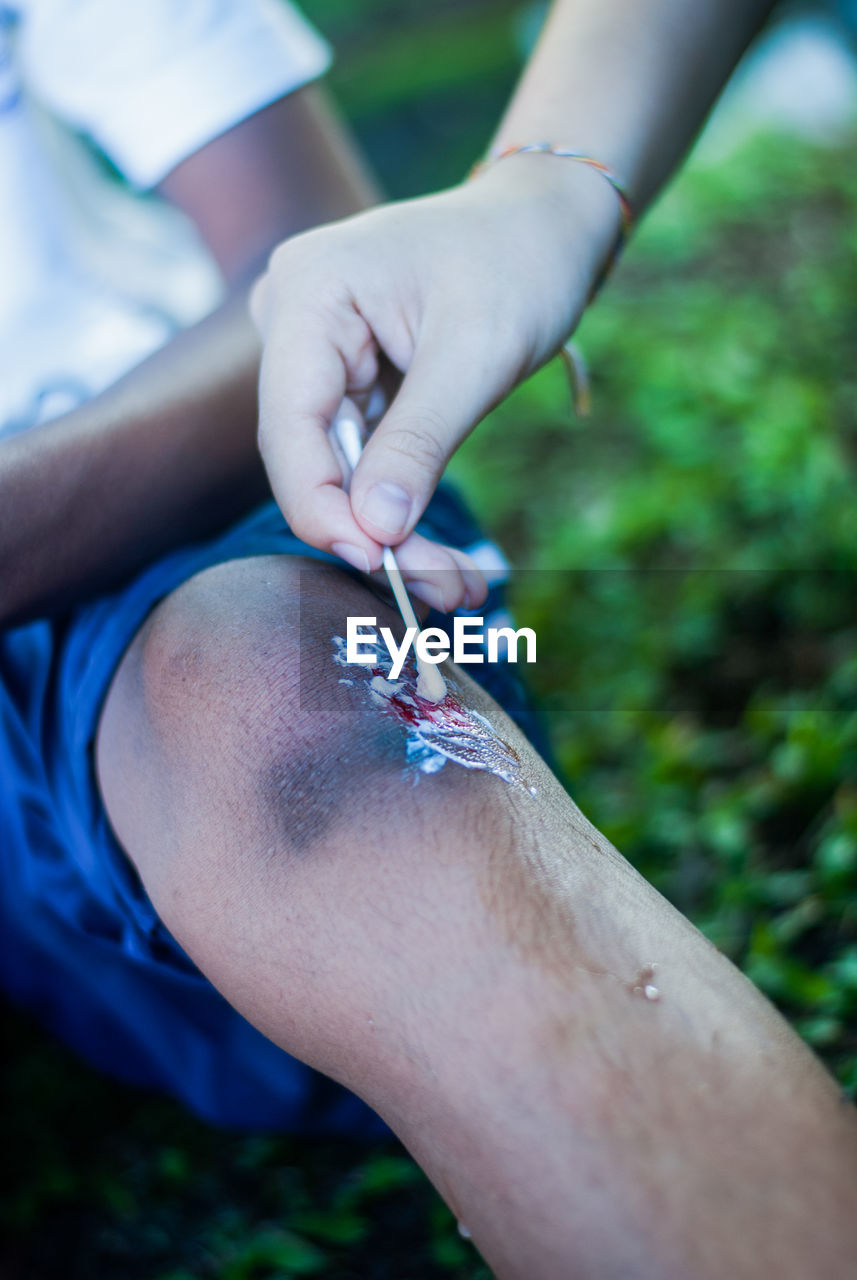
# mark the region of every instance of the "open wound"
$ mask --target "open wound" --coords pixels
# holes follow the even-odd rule
[[[339,683],[364,687],[368,696],[382,714],[397,721],[406,732],[405,756],[407,765],[422,773],[435,773],[450,761],[469,769],[484,770],[535,795],[536,791],[524,782],[520,758],[515,750],[499,736],[487,718],[463,706],[457,695],[455,682],[445,673],[449,690],[445,699],[436,705],[417,694],[418,673],[412,655],[407,658],[397,681],[386,679],[392,665],[389,654],[379,642],[375,647],[375,661],[370,665],[348,664],[344,637],[333,636],[334,662],[355,673],[353,678],[343,677]],[[371,643],[367,637],[361,637],[361,645],[368,649]]]

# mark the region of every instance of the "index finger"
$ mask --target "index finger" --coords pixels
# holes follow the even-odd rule
[[[367,389],[378,370],[375,344],[367,324],[352,307],[339,316],[330,308],[300,306],[297,294],[289,298],[269,324],[261,363],[259,389],[259,443],[274,495],[293,531],[309,544],[341,555],[343,546],[352,552],[342,557],[367,571],[380,565],[381,547],[355,522],[349,500],[342,486],[342,472],[327,432],[347,391]]]

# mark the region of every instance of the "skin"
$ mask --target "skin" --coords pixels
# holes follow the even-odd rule
[[[331,643],[349,614],[377,614],[380,624],[397,625],[385,605],[336,570],[278,556],[223,564],[192,579],[155,610],[117,672],[102,718],[96,758],[110,819],[165,923],[208,977],[246,1017],[283,1048],[353,1089],[381,1113],[425,1169],[499,1278],[584,1277],[844,1277],[852,1273],[857,1240],[852,1191],[857,1173],[857,1122],[826,1072],[753,986],[632,869],[585,818],[501,710],[458,671],[466,704],[488,717],[517,754],[539,794],[451,764],[414,782],[404,771],[404,732],[356,686],[342,686]]]

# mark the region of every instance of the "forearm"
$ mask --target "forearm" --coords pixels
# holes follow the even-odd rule
[[[117,583],[154,557],[187,540],[205,536],[227,524],[267,491],[256,442],[259,344],[247,314],[246,287],[279,240],[320,221],[341,217],[369,204],[375,194],[347,140],[316,89],[283,99],[214,141],[179,166],[162,185],[165,194],[194,218],[223,270],[232,293],[228,301],[204,321],[174,339],[97,398],[67,416],[0,443],[0,626],[54,612]]]
[[[55,611],[116,583],[144,563],[187,538],[203,536],[226,523],[265,492],[263,472],[255,446],[257,347],[242,293],[140,365],[101,396],[67,416],[4,441],[0,451],[0,625]]]
[[[774,5],[772,0],[599,0],[556,0],[538,43],[494,139],[495,151],[531,141],[547,141],[581,150],[605,163],[623,182],[638,213],[643,210],[683,156],[738,59]],[[604,183],[600,175],[577,164],[528,155],[513,161],[532,173],[535,167],[550,165],[551,179],[575,199]],[[618,227],[618,208],[614,198],[611,222]],[[596,241],[592,251],[602,254],[602,242]]]

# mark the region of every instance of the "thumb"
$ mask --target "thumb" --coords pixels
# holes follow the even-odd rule
[[[352,478],[350,493],[353,515],[366,534],[383,544],[397,544],[410,533],[425,509],[451,455],[497,399],[500,388],[486,383],[484,367],[481,373],[452,348],[447,335],[445,341],[421,341],[394,402],[372,434]]]

